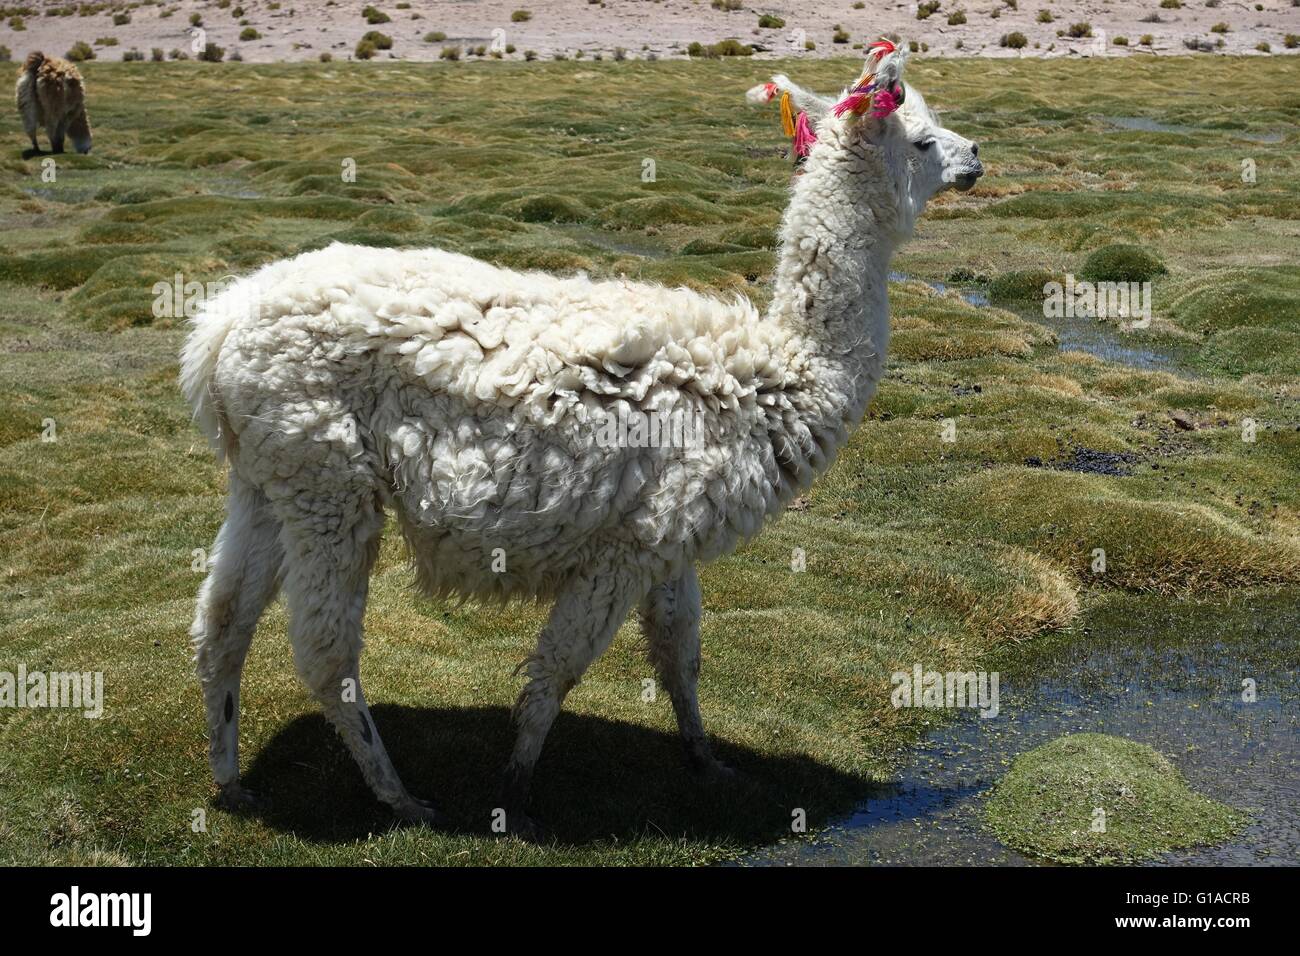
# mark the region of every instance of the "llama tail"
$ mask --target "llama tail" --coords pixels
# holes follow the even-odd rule
[[[250,290],[248,281],[235,283],[210,301],[194,318],[181,352],[180,387],[192,409],[195,422],[208,439],[220,460],[230,458],[236,447],[236,437],[225,415],[214,380],[220,353],[228,335],[241,313],[240,303],[248,304]]]
[[[45,55],[39,51],[32,51],[27,56],[23,68],[23,72],[32,73],[37,72],[46,59]]]

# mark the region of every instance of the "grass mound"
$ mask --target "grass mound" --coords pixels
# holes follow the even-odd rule
[[[1171,849],[1221,842],[1245,824],[1242,813],[1190,790],[1178,770],[1152,747],[1100,733],[1063,736],[1020,756],[996,787],[984,810],[988,824],[1003,843],[1031,856],[1067,864],[1121,864],[1153,859]]]
[[[1160,259],[1143,248],[1127,244],[1110,244],[1097,249],[1088,256],[1080,272],[1080,277],[1090,281],[1123,282],[1145,282],[1166,273],[1167,269]]]
[[[1043,269],[1016,270],[999,276],[989,284],[988,295],[991,301],[1000,302],[1029,301],[1041,301],[1047,296],[1044,287],[1047,283],[1061,280],[1061,275]]]
[[[1208,335],[1245,327],[1266,327],[1300,333],[1300,267],[1286,267],[1219,270],[1184,281],[1173,289],[1167,300],[1167,313],[1181,328]]]
[[[978,473],[953,484],[946,493],[950,510],[981,527],[996,540],[1012,542],[1063,563],[1089,583],[1141,591],[1173,592],[1185,589],[1208,591],[1300,581],[1300,547],[1284,536],[1254,533],[1239,521],[1205,505],[1149,499],[1146,486],[1131,489],[1115,477],[1021,468],[1000,468]],[[1097,549],[1104,551],[1104,567],[1097,566]]]

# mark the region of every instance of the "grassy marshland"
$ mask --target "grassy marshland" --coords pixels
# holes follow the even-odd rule
[[[209,545],[222,516],[222,477],[189,421],[174,383],[181,322],[152,317],[153,285],[178,273],[201,282],[336,240],[382,245],[440,245],[517,267],[637,276],[763,299],[789,172],[774,111],[746,107],[740,94],[763,74],[755,63],[234,66],[197,64],[85,64],[96,138],[93,155],[62,157],[50,184],[11,123],[0,187],[0,669],[103,670],[108,691],[103,720],[50,711],[0,711],[0,861],[163,863],[705,863],[787,831],[795,807],[815,824],[847,806],[865,778],[884,775],[937,712],[890,708],[890,674],[919,662],[930,670],[976,670],[993,650],[1078,621],[1091,596],[1110,589],[1199,595],[1300,581],[1300,271],[1294,263],[1300,208],[1295,141],[1298,65],[1289,58],[914,62],[910,77],[957,131],[979,140],[990,173],[973,193],[938,200],[896,267],[917,277],[997,279],[1019,271],[1078,272],[1097,247],[1136,243],[1162,261],[1152,334],[1190,346],[1196,376],[1134,370],[1055,347],[1051,330],[997,309],[977,309],[916,282],[895,287],[892,368],[861,432],[805,503],[744,550],[707,569],[703,709],[724,755],[759,781],[755,791],[699,795],[680,766],[668,701],[643,702],[644,663],[631,625],[570,698],[538,770],[536,808],[560,839],[544,848],[485,835],[496,772],[508,752],[514,665],[531,650],[540,610],[441,605],[411,595],[398,543],[389,541],[372,589],[364,670],[380,728],[409,788],[438,802],[466,834],[394,829],[296,681],[279,608],[265,618],[245,673],[243,740],[247,780],[275,800],[268,814],[244,818],[209,809],[207,833],[192,832],[192,813],[211,797],[201,705],[185,635],[198,582],[190,554]],[[830,90],[853,78],[856,61],[783,64],[799,81]],[[1199,128],[1195,133],[1112,130],[1105,117],[1139,115]],[[1114,474],[1071,470],[1102,456]],[[1106,549],[1106,573],[1092,572],[1093,549]],[[790,571],[793,549],[806,551],[806,572]],[[1258,422],[1256,442],[1242,441],[1244,418]],[[1256,183],[1242,182],[1242,160],[1254,161]],[[941,441],[944,419],[956,421],[956,441]],[[54,419],[58,441],[41,441],[45,420]]]

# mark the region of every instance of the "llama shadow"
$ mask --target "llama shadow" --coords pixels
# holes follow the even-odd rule
[[[794,809],[804,809],[809,826],[850,810],[867,787],[864,780],[800,755],[770,755],[716,741],[717,756],[746,775],[743,783],[702,788],[687,770],[676,734],[591,716],[561,713],[550,734],[534,780],[532,810],[559,844],[578,845],[609,839],[624,841],[648,834],[707,841],[758,844],[789,834]],[[380,705],[373,708],[374,721],[409,792],[434,802],[454,832],[488,835],[501,772],[514,738],[508,707],[441,709]],[[270,827],[315,842],[350,842],[397,825],[391,813],[371,795],[349,753],[320,715],[301,716],[281,730],[255,757],[243,781],[267,801],[255,815]]]

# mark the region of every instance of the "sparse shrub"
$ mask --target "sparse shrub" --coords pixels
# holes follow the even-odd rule
[[[0,62],[11,62],[12,58],[12,51],[5,45],[0,44]]]
[[[391,17],[371,4],[363,8],[362,15],[368,25],[376,25],[391,22]]]
[[[613,54],[613,59],[618,62],[626,61],[627,52],[625,48],[621,47],[615,47]]]
[[[391,37],[378,31],[368,31],[362,37],[362,42],[372,42],[377,50],[387,50],[391,49],[393,45],[393,41]]]
[[[203,19],[201,15],[197,13],[192,13],[189,18],[189,22],[191,26],[198,27],[202,26],[203,22]]]
[[[1055,18],[1051,11],[1046,9],[1040,9],[1037,14],[1037,22],[1044,23],[1049,23],[1053,22]]]
[[[237,48],[231,52],[229,59],[233,62],[242,62],[243,60],[242,52]]]
[[[13,15],[9,18],[8,23],[9,28],[16,32],[21,32],[26,30],[25,22],[22,16]]]
[[[1262,41],[1257,43],[1255,49],[1259,52],[1267,54],[1271,52],[1271,46],[1267,41]]]
[[[999,45],[1002,47],[1019,50],[1027,46],[1028,42],[1026,37],[1023,33],[1016,31],[1002,36],[999,41]]]
[[[198,54],[198,59],[207,62],[220,62],[224,57],[225,49],[212,42],[207,42],[204,47],[203,51]]]
[[[451,61],[459,61],[461,54],[461,48],[458,46],[444,46],[440,53],[440,59]]]
[[[1294,49],[1300,46],[1300,35],[1294,34],[1287,34],[1284,38],[1284,46],[1288,49]]]
[[[530,11],[522,9],[518,9],[512,12],[511,17],[511,22],[526,22],[532,19],[532,14]]]
[[[93,48],[84,41],[77,41],[65,54],[66,59],[75,62],[81,62],[96,59],[96,54]]]
[[[136,62],[143,61],[145,58],[144,53],[137,49],[133,48],[123,52],[122,59],[123,62]]]
[[[1084,38],[1092,36],[1092,29],[1090,23],[1086,22],[1079,22],[1069,26],[1066,34],[1072,38]]]
[[[332,52],[325,51],[320,53],[318,58],[320,63],[327,63],[332,62],[333,58]]]
[[[850,34],[839,25],[836,25],[832,37],[832,42],[838,44],[845,44],[849,42]]]
[[[758,27],[768,29],[778,29],[783,28],[786,24],[785,20],[777,16],[769,14],[761,14],[758,20]]]
[[[751,56],[754,52],[752,48],[732,38],[729,38],[703,48],[703,55],[710,58],[733,56]]]
[[[967,18],[966,13],[962,10],[952,12],[948,15],[947,22],[949,26],[961,25],[967,23]]]
[[[1150,34],[1144,34],[1139,41],[1139,45],[1147,47],[1152,47],[1154,42],[1154,37]]]
[[[941,4],[939,0],[923,0],[917,7],[915,16],[917,20],[924,20],[939,10]]]
[[[1129,42],[1128,38],[1124,36],[1117,36],[1112,39],[1113,45],[1122,46],[1128,46]]]
[[[242,41],[253,41],[261,38],[262,36],[258,30],[252,27],[246,27],[240,32],[239,39]]]
[[[537,52],[533,50],[526,50],[524,54],[524,58],[526,62],[532,62],[536,60],[538,56]]]
[[[1182,5],[1181,0],[1160,0],[1160,7],[1166,9],[1181,9]]]
[[[914,53],[919,53],[920,47],[917,41],[911,39],[908,43],[909,52]]]
[[[431,44],[445,41],[447,37],[446,33],[442,31],[432,31],[424,35],[423,42]]]
[[[150,58],[152,62],[164,62],[166,57],[165,51],[161,48],[152,48]]]
[[[1210,31],[1217,34],[1225,34],[1230,31],[1228,24],[1224,22],[1220,22],[1210,26]]]
[[[508,54],[512,54],[516,52],[516,48],[513,44],[507,43],[504,51]]]
[[[377,54],[378,50],[373,42],[365,40],[360,40],[354,50],[354,58],[361,60],[368,60],[374,58]]]
[[[810,40],[806,40],[804,45],[805,51],[816,51],[816,45],[814,41]]]
[[[478,45],[472,49],[472,55],[481,57],[486,55],[487,49],[486,45]],[[582,54],[580,50],[578,54]]]
[[[107,47],[112,47],[116,46],[120,43],[116,37],[102,37],[95,40],[94,43],[96,46]]]
[[[131,17],[130,13],[124,12],[114,13],[112,19],[114,26],[120,26],[128,24],[131,22]]]
[[[742,9],[743,5],[743,0],[712,0],[711,6],[716,9],[732,12]]]

